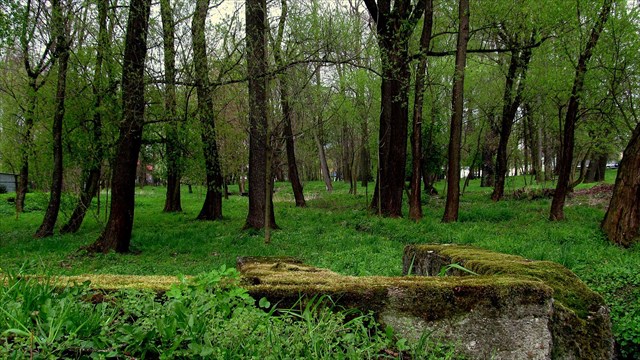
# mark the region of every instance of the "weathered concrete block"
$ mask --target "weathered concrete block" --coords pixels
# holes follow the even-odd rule
[[[410,340],[417,340],[425,333],[457,343],[461,352],[478,359],[607,359],[612,357],[612,339],[609,318],[601,298],[593,293],[570,272],[557,264],[545,262],[532,262],[519,257],[494,253],[470,247],[435,246],[407,247],[404,258],[405,273],[411,268],[413,274],[437,274],[443,266],[456,262],[474,271],[480,275],[435,277],[429,276],[382,277],[359,277],[343,276],[325,269],[316,268],[289,258],[238,258],[238,268],[245,278],[249,292],[256,298],[264,297],[284,308],[291,307],[302,298],[329,295],[334,304],[346,308],[357,308],[363,311],[372,311],[380,323],[394,327],[395,331]],[[463,271],[452,271],[452,275],[469,275]],[[562,291],[555,290],[559,285],[568,287]],[[464,253],[454,253],[455,248]],[[560,295],[560,301],[554,295]]]
[[[609,311],[600,295],[592,291],[573,273],[561,265],[545,261],[531,261],[520,257],[492,252],[473,247],[453,245],[415,245],[405,247],[403,259],[403,274],[432,276],[439,273],[443,267],[456,263],[482,276],[493,275],[509,276],[525,280],[540,281],[552,288],[553,300],[547,320],[547,330],[551,337],[551,359],[613,359],[613,339]],[[465,278],[469,273],[451,268],[447,273]]]

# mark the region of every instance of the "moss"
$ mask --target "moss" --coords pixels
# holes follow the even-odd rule
[[[50,283],[61,286],[71,286],[89,281],[91,282],[90,286],[95,289],[109,290],[128,289],[143,289],[161,292],[169,290],[172,285],[179,283],[179,279],[174,276],[145,276],[123,275],[117,275],[97,274],[95,275],[65,276],[59,276],[47,278]],[[44,277],[38,276],[22,276],[31,279],[44,280]]]
[[[573,273],[561,265],[545,261],[532,261],[516,256],[496,253],[468,246],[436,245],[412,245],[405,248],[404,261],[405,272],[409,272],[409,262],[416,263],[417,272],[438,273],[440,267],[453,263],[457,263],[483,276],[494,276],[494,279],[504,276],[516,279],[542,282],[551,288],[554,301],[552,319],[550,325],[554,343],[552,359],[596,359],[609,358],[612,353],[612,338],[610,318],[603,299],[600,295],[592,291]],[[460,279],[469,278],[465,272],[459,272]]]
[[[250,281],[247,290],[256,298],[266,297],[274,301],[280,301],[279,307],[293,306],[301,296],[309,298],[328,295],[338,306],[376,312],[385,307],[392,307],[397,310],[427,320],[433,320],[467,312],[478,307],[504,307],[525,304],[541,304],[550,299],[552,291],[548,286],[539,281],[502,276],[484,276],[460,278],[444,277],[437,278],[423,277],[362,277],[344,276],[327,270],[304,265],[276,263],[256,262],[242,266],[243,277],[258,280]]]
[[[446,257],[449,263],[457,263],[481,275],[507,275],[522,279],[537,280],[543,282],[553,289],[553,295],[554,299],[573,311],[581,318],[585,319],[590,313],[595,312],[604,304],[603,298],[598,294],[590,290],[579,278],[566,268],[556,263],[545,261],[531,261],[518,256],[502,254],[484,250],[474,247],[467,246],[435,245],[410,245],[405,248],[405,260],[408,255],[417,259],[433,253]]]

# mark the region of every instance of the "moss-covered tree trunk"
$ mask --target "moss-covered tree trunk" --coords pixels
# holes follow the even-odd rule
[[[607,212],[601,225],[602,229],[607,235],[610,241],[622,246],[628,247],[640,241],[640,123],[635,128],[631,139],[623,154],[623,158],[619,167],[611,201]]]

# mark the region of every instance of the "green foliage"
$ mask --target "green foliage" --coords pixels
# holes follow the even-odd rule
[[[371,215],[367,209],[374,188],[359,188],[357,196],[348,195],[348,185],[337,181],[333,194],[326,193],[321,182],[304,183],[309,206],[303,210],[294,207],[289,184],[277,184],[275,209],[281,230],[274,232],[272,245],[264,245],[261,231],[241,232],[246,215],[247,197],[232,196],[224,202],[225,219],[219,222],[194,221],[205,193],[201,187],[194,187],[193,195],[183,189],[183,213],[167,214],[161,212],[164,199],[164,188],[147,187],[137,190],[135,225],[132,244],[138,255],[100,254],[87,256],[77,250],[96,239],[105,220],[104,207],[98,216],[93,207],[80,232],[74,235],[56,235],[52,238],[35,241],[30,237],[41,221],[47,197],[37,193],[28,193],[27,206],[43,203],[42,209],[23,213],[16,219],[14,205],[6,200],[14,194],[0,194],[0,263],[4,270],[16,272],[21,268],[24,273],[74,275],[80,274],[195,275],[222,266],[233,267],[237,256],[292,256],[300,258],[306,263],[347,275],[368,275],[399,276],[402,271],[402,250],[406,244],[435,243],[472,244],[483,248],[532,259],[554,261],[567,267],[603,296],[611,309],[616,337],[627,353],[633,353],[638,340],[637,279],[633,277],[633,270],[640,268],[640,248],[624,250],[608,243],[598,227],[605,213],[602,205],[593,206],[582,197],[569,198],[566,210],[568,220],[556,223],[547,222],[550,199],[488,201],[491,189],[479,187],[479,180],[472,180],[461,199],[460,223],[444,224],[440,222],[444,205],[444,196],[423,196],[425,219],[417,223],[404,219],[386,219]],[[524,187],[523,177],[509,178],[507,193]],[[606,181],[613,182],[615,171],[608,171]],[[442,195],[444,185],[441,181],[435,186]],[[105,204],[105,193],[101,193],[101,204]],[[592,186],[584,184],[579,189]],[[262,308],[269,307],[263,301]],[[231,190],[237,192],[235,184]]]
[[[189,281],[183,280],[161,296],[149,291],[124,290],[113,293],[105,293],[91,289],[89,282],[61,288],[55,287],[46,279],[24,279],[20,276],[6,275],[1,278],[0,295],[0,355],[16,359],[141,357],[166,359],[179,358],[240,359],[252,358],[271,359],[366,359],[399,356],[400,352],[426,359],[456,358],[453,347],[434,343],[426,336],[416,345],[408,346],[406,340],[396,338],[391,328],[385,333],[380,331],[371,314],[362,314],[355,311],[335,311],[324,306],[326,298],[322,297],[308,302],[299,309],[281,310],[277,316],[274,308],[265,312],[254,306],[255,302],[238,284],[239,278],[237,271],[223,267],[218,270],[203,274]],[[267,309],[269,304],[263,299],[259,303]]]
[[[614,332],[623,358],[628,359],[640,359],[640,331],[638,327],[640,323],[640,288],[640,275],[636,269],[622,266],[612,263],[605,263],[585,275],[584,280],[596,291],[603,295],[610,308]],[[631,251],[638,252],[637,248]]]

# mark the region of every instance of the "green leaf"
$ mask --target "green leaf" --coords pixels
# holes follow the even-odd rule
[[[269,301],[264,297],[262,297],[259,301],[259,307],[266,309],[270,307],[271,305]]]

